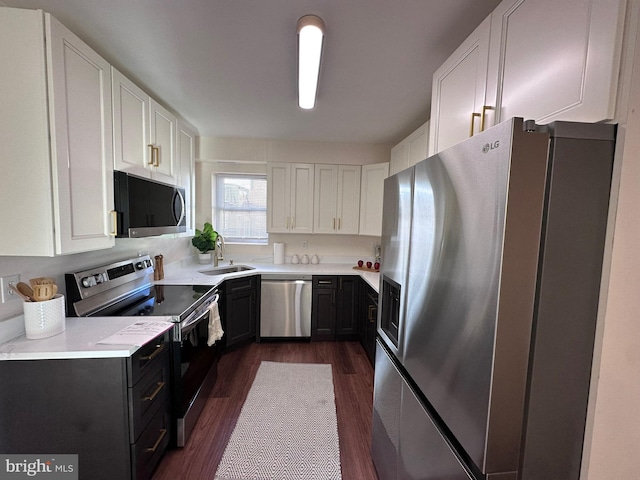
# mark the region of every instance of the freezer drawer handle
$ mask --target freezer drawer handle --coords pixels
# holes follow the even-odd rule
[[[147,396],[142,399],[144,401],[153,401],[164,387],[165,386],[165,382],[157,382],[157,386],[153,393],[151,395]]]
[[[147,450],[145,451],[152,453],[156,451],[165,436],[167,432],[167,429],[160,429],[160,434],[153,447],[145,449]]]

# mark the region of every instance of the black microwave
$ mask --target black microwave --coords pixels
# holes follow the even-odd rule
[[[158,182],[119,171],[114,171],[114,193],[115,209],[117,213],[117,237],[124,238],[133,238],[153,236],[170,233],[186,232],[185,189],[178,187]]]

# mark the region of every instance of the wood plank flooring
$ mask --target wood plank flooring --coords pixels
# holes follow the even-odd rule
[[[370,455],[370,441],[373,386],[373,370],[361,345],[356,342],[317,342],[311,343],[297,342],[251,344],[225,353],[220,360],[218,367],[218,378],[186,447],[167,451],[152,480],[199,479],[213,479],[217,468],[261,361],[273,361],[297,363],[331,363],[333,373],[343,480],[373,480],[378,479]]]

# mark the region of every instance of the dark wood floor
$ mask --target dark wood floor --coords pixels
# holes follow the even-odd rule
[[[224,354],[218,365],[218,379],[195,428],[185,448],[167,451],[155,474],[153,480],[186,479],[213,479],[218,465],[261,361],[274,361],[298,363],[331,363],[333,373],[341,457],[342,476],[344,480],[373,480],[377,478],[370,454],[370,437],[373,385],[373,370],[360,344],[356,342],[324,342],[312,343],[289,342],[285,343],[265,343],[248,345]]]

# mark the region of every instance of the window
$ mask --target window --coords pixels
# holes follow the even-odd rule
[[[234,243],[257,244],[268,244],[268,238],[266,229],[267,191],[266,175],[224,174],[215,174],[215,229],[224,237],[225,242]]]

